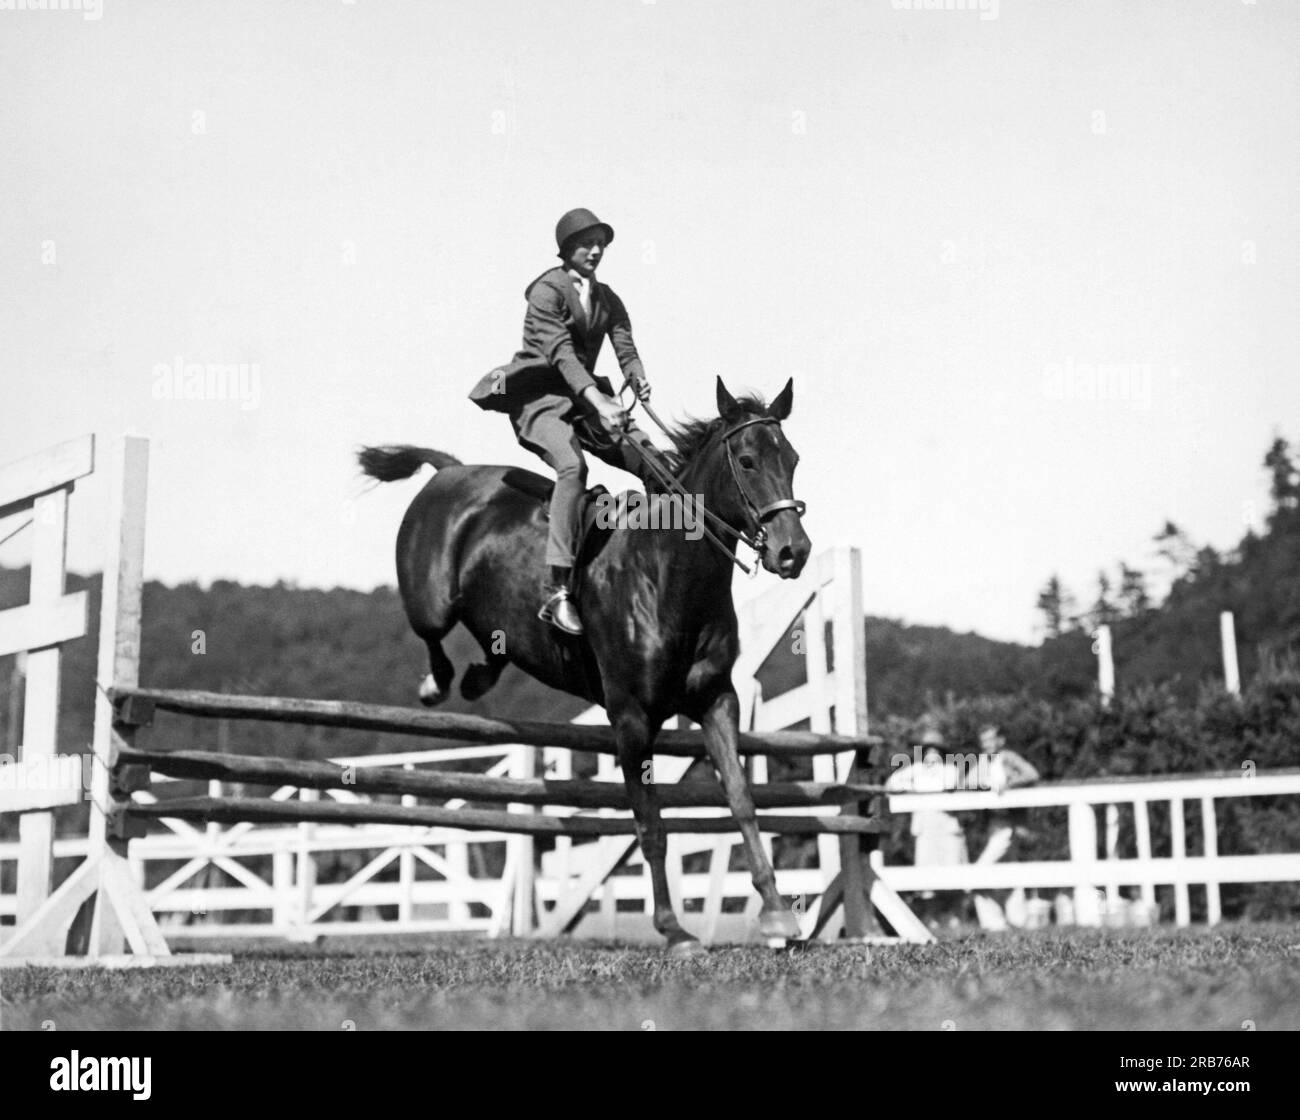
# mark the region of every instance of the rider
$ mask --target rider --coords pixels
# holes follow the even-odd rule
[[[550,580],[539,616],[567,634],[581,634],[583,627],[571,595],[580,508],[587,475],[584,448],[606,462],[635,474],[649,487],[652,479],[632,441],[655,452],[647,436],[633,425],[607,379],[593,373],[606,334],[610,338],[622,372],[641,400],[648,400],[651,391],[633,340],[627,310],[614,291],[594,278],[596,270],[615,232],[588,209],[573,209],[562,216],[555,230],[561,265],[550,269],[528,285],[522,347],[511,362],[486,374],[469,395],[481,408],[508,413],[519,443],[542,458],[555,471],[557,480],[550,501],[546,559]]]

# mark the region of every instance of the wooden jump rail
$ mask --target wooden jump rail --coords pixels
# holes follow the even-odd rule
[[[333,763],[192,751],[150,751],[121,748],[117,765],[124,774],[134,768],[178,779],[235,782],[326,790],[345,789],[351,793],[401,795],[593,809],[631,810],[630,798],[622,783],[543,779],[519,779],[449,771],[420,771],[389,767],[344,767]],[[753,787],[755,805],[761,809],[843,805],[860,802],[885,791],[881,785],[796,782],[758,784]],[[660,803],[666,808],[728,807],[723,787],[715,781],[693,781],[660,785]],[[119,781],[119,788],[138,789],[128,779]]]
[[[236,695],[197,691],[117,687],[110,691],[119,725],[139,727],[151,723],[155,710],[199,717],[287,723],[406,734],[449,741],[447,746],[514,744],[528,744],[607,754],[617,753],[613,731],[608,727],[509,720],[465,714],[426,712],[407,708],[342,701]],[[868,750],[883,743],[879,736],[848,736],[795,731],[741,732],[738,747],[742,755],[809,756]],[[702,732],[665,730],[656,737],[655,754],[691,757],[706,757]]]
[[[391,767],[343,767],[333,763],[197,751],[142,750],[120,743],[113,766],[115,800],[112,831],[124,837],[139,835],[143,820],[176,819],[230,823],[313,823],[390,824],[492,831],[539,836],[635,836],[634,820],[513,812],[508,810],[396,804],[378,802],[290,801],[242,796],[173,798],[145,805],[123,799],[132,792],[150,787],[154,773],[182,780],[213,780],[376,795],[396,795],[555,806],[579,809],[631,809],[625,786],[609,782],[508,778],[460,772],[417,771]],[[286,713],[307,707],[323,720],[340,721],[346,708],[347,727],[357,728],[356,709],[363,709],[364,730],[406,724],[410,716],[446,735],[446,718],[475,728],[476,742],[517,743],[522,736],[536,744],[571,738],[565,733],[577,729],[585,749],[611,749],[609,728],[515,722],[468,716],[443,717],[360,704],[132,689],[114,697],[120,724],[133,729],[147,724],[156,708],[207,716],[213,711],[272,712],[283,722]],[[883,792],[883,786],[859,783],[786,782],[755,785],[752,790],[758,809],[841,806],[840,816],[758,816],[760,829],[778,835],[878,834],[884,827],[879,820],[854,814],[850,809]],[[711,780],[661,784],[659,788],[664,808],[728,808],[721,784]],[[725,834],[737,831],[731,815],[712,817],[664,817],[668,833]],[[760,741],[754,748],[775,753],[777,745]],[[672,745],[681,752],[692,751],[693,743],[680,741]]]
[[[507,811],[377,803],[348,803],[333,801],[282,801],[269,798],[234,798],[192,797],[167,800],[145,805],[133,803],[122,810],[129,819],[178,819],[227,824],[268,823],[391,824],[547,836],[591,837],[636,835],[635,821],[631,818],[609,818],[516,813]],[[783,835],[822,834],[872,834],[886,827],[878,820],[853,816],[757,816],[761,831]],[[728,834],[737,832],[736,820],[729,816],[662,818],[667,834]]]

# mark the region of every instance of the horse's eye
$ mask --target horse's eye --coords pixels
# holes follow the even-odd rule
[[[751,470],[755,469],[755,464],[753,458],[747,455],[740,455],[739,460],[742,467],[746,470]]]

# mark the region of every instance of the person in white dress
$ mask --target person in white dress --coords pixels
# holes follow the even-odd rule
[[[912,812],[909,830],[914,840],[913,866],[949,866],[969,863],[964,831],[955,815],[937,810]],[[938,729],[929,728],[921,736],[922,757],[920,763],[912,763],[896,771],[886,781],[886,788],[891,791],[924,793],[943,792],[961,788],[961,775],[955,762],[945,759],[943,752],[944,740]],[[918,906],[918,910],[929,910],[933,913],[937,912],[934,891],[921,891],[918,899],[926,905]]]

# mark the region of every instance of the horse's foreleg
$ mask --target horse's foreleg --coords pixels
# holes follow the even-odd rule
[[[800,934],[798,922],[776,888],[774,871],[761,841],[752,793],[738,754],[738,700],[734,691],[728,689],[719,695],[703,712],[701,723],[710,757],[725,791],[732,812],[741,833],[754,886],[762,898],[760,933],[765,938],[798,938]]]
[[[658,793],[653,781],[650,729],[645,714],[637,707],[619,711],[612,720],[625,781],[636,823],[638,837],[643,855],[650,868],[654,903],[653,923],[657,931],[667,939],[669,948],[674,954],[689,954],[702,950],[698,939],[683,929],[673,907],[666,872],[667,835],[662,818]]]

